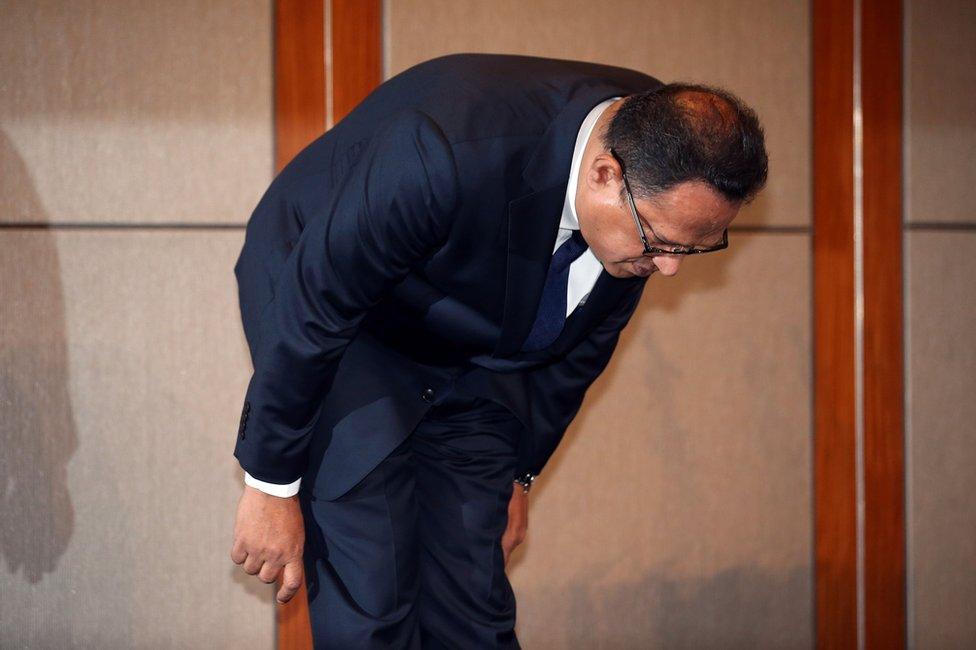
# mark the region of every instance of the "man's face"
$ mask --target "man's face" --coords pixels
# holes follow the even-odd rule
[[[645,277],[657,271],[666,276],[675,275],[685,255],[663,255],[646,256],[626,196],[621,197],[623,183],[619,166],[608,153],[601,153],[579,180],[576,198],[576,206],[582,237],[610,275],[621,278],[638,276]],[[737,215],[740,205],[728,200],[704,182],[688,181],[679,184],[649,200],[635,198],[638,215],[650,246],[678,245],[683,247],[715,245],[721,241],[723,232]]]

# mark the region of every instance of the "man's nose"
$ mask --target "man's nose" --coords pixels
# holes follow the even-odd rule
[[[658,269],[658,272],[665,276],[674,276],[678,271],[679,266],[681,262],[681,255],[659,255],[652,258],[656,268]]]

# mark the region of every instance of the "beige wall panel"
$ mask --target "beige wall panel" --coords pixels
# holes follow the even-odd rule
[[[1,1],[0,84],[0,220],[8,222],[81,221],[141,222],[200,221],[245,222],[272,175],[272,6],[269,0],[198,2],[183,0],[166,2],[83,0],[69,2]]]
[[[913,222],[975,222],[973,207],[976,203],[976,4],[971,0],[929,0],[907,3],[906,96],[907,211],[906,218]]]
[[[676,278],[653,277],[607,371],[589,391],[581,413],[537,482],[531,497],[527,542],[516,552],[510,572],[518,599],[518,631],[527,648],[800,648],[813,646],[810,245],[806,235],[736,235],[727,252],[687,260]]]
[[[972,615],[976,596],[976,460],[976,348],[973,344],[976,332],[976,232],[911,232],[908,236],[908,334],[909,424],[908,457],[910,592],[913,611],[914,647],[920,650],[976,647],[976,618]]]
[[[593,61],[638,69],[665,81],[689,80],[726,86],[756,108],[766,129],[770,163],[769,188],[738,218],[738,224],[807,225],[810,221],[811,196],[810,179],[810,26],[808,2],[769,0],[694,0],[686,3],[663,0],[626,0],[608,5],[580,0],[494,0],[387,0],[387,75],[391,75],[421,61],[452,52],[499,52]]]
[[[239,320],[232,268],[243,239],[243,231],[0,231],[0,451],[0,522],[0,648],[269,648],[274,646],[273,589],[245,575],[229,558],[236,505],[242,489],[242,473],[232,453],[249,364]]]

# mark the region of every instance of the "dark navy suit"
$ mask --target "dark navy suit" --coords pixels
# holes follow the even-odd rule
[[[517,446],[509,464],[519,472],[540,473],[578,409],[587,388],[608,363],[620,331],[634,312],[646,279],[617,279],[602,271],[586,302],[573,311],[554,344],[529,354],[519,351],[533,323],[557,234],[576,135],[587,112],[602,100],[661,86],[658,80],[633,70],[581,62],[506,55],[466,54],[441,57],[415,66],[383,83],[333,128],[310,144],[275,178],[248,222],[245,243],[236,266],[243,325],[255,368],[245,398],[235,455],[244,469],[259,480],[285,484],[301,477],[307,517],[311,500],[320,511],[354,497],[389,490],[394,477],[387,466],[397,461],[410,433],[426,425],[427,440],[443,439],[439,425],[465,419],[465,408],[479,410],[478,432],[494,421],[501,438]]]

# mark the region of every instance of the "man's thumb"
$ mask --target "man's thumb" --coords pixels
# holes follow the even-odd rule
[[[277,594],[277,600],[281,603],[285,603],[291,600],[301,587],[304,577],[303,564],[301,559],[287,563],[283,571],[282,584]]]

